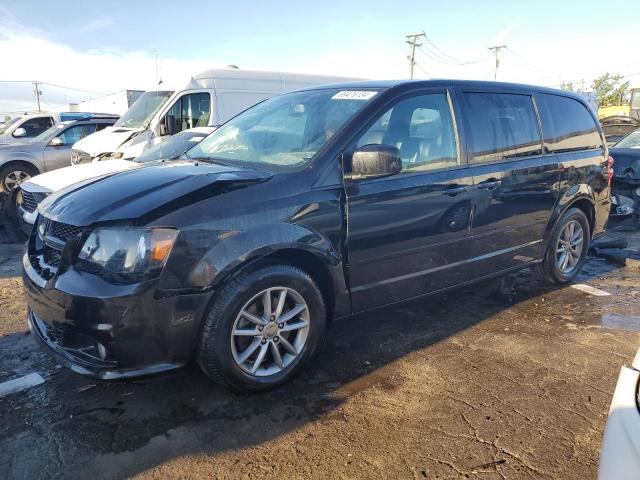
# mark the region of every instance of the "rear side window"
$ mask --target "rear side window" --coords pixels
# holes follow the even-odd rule
[[[548,94],[541,94],[537,96],[539,102],[545,145],[550,152],[558,152],[585,149],[602,148],[602,141],[595,120],[583,103],[571,98]]]
[[[538,155],[542,153],[540,134],[536,115],[531,97],[527,95],[492,93],[467,93],[463,94],[464,109],[472,163],[485,163],[499,161],[505,159]]]

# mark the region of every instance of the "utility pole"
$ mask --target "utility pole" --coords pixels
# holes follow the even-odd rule
[[[39,82],[37,81],[33,81],[34,88],[33,92],[37,99],[38,108],[38,112],[41,112],[40,97],[41,94],[42,96],[42,92],[39,88]]]
[[[406,43],[410,45],[411,49],[410,51],[410,55],[407,57],[410,63],[410,69],[409,73],[410,79],[413,79],[413,75],[415,62],[415,48],[423,45],[418,43],[417,42],[420,37],[426,37],[425,32],[420,33],[411,34],[406,36],[407,40]]]
[[[489,51],[490,49],[494,54],[495,58],[494,77],[494,81],[497,80],[497,72],[499,65],[499,60],[498,55],[500,50],[507,47],[505,46],[507,45],[501,45],[497,46],[489,47]]]

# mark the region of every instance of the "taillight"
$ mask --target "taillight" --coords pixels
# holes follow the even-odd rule
[[[608,186],[611,187],[611,182],[614,175],[614,167],[613,169],[614,163],[614,159],[611,155],[608,158]]]

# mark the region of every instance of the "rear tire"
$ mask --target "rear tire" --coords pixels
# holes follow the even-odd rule
[[[8,193],[12,191],[16,186],[39,173],[36,167],[25,163],[14,163],[1,169],[0,170],[0,189]]]
[[[273,389],[287,382],[297,373],[313,354],[324,331],[326,311],[322,295],[312,278],[305,272],[294,266],[284,264],[265,266],[241,273],[223,286],[215,298],[206,315],[201,333],[198,355],[198,361],[205,374],[215,380],[221,380],[234,390],[241,392],[257,392]]]
[[[577,208],[570,208],[564,213],[556,224],[551,234],[544,261],[533,268],[538,279],[547,284],[565,284],[571,282],[578,274],[584,265],[589,248],[591,236],[589,222],[583,211]]]

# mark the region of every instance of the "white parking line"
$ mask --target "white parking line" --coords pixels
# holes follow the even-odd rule
[[[44,380],[39,373],[34,373],[12,380],[0,383],[0,398],[10,394],[19,392],[37,385],[44,383]]]
[[[610,296],[611,294],[607,292],[585,284],[573,284],[575,285],[571,285],[571,287],[584,292],[597,296]]]

